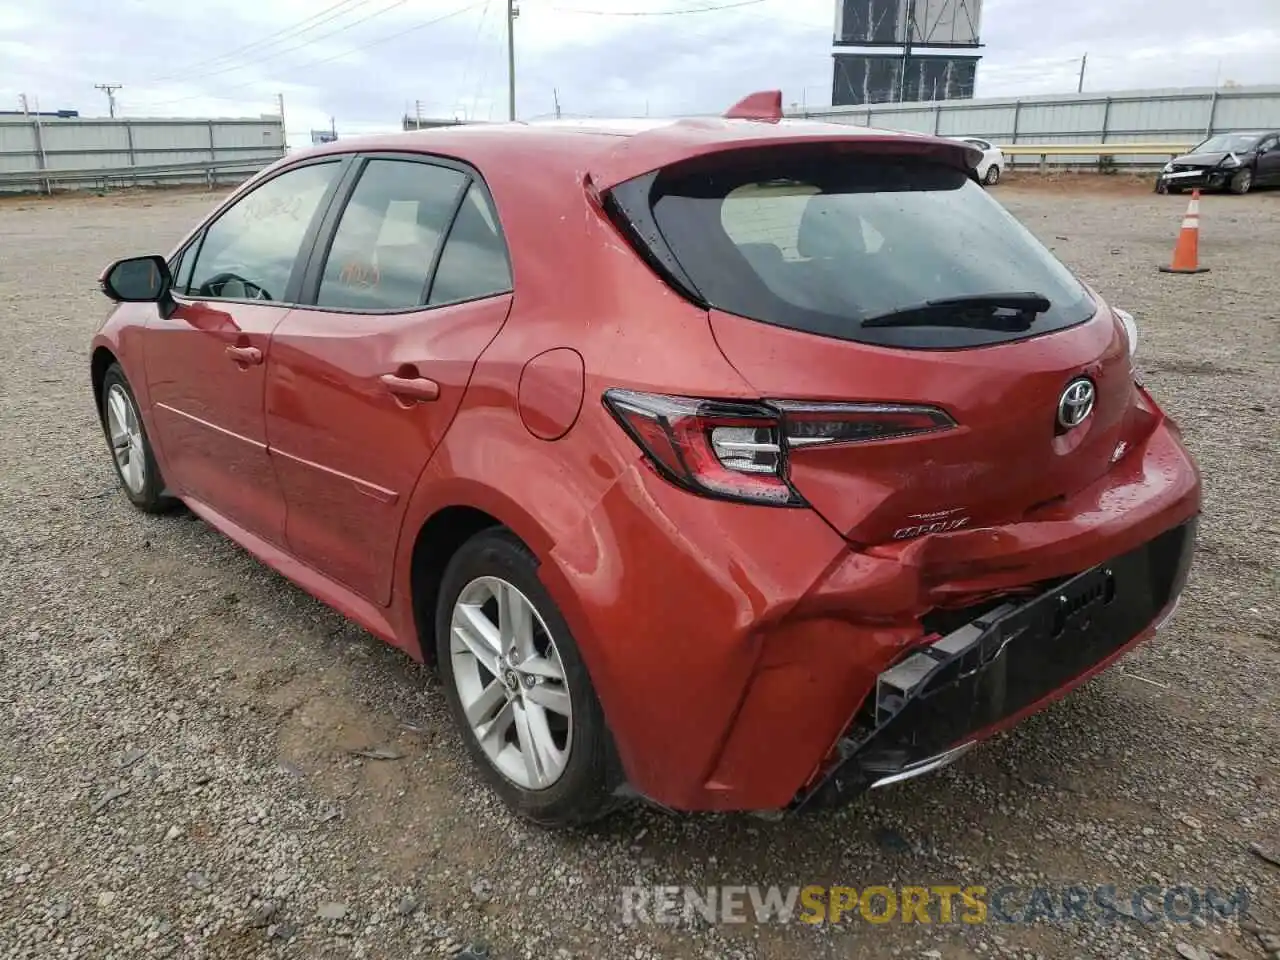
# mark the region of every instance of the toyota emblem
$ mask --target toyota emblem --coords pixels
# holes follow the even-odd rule
[[[1085,377],[1078,377],[1069,382],[1060,396],[1057,411],[1057,421],[1060,427],[1065,430],[1073,428],[1081,424],[1092,412],[1096,397],[1096,391],[1092,381]]]

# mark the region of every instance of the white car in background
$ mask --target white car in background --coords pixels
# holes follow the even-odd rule
[[[998,184],[1007,160],[1001,149],[990,142],[982,139],[969,137],[951,137],[951,139],[970,144],[983,151],[983,157],[976,167],[976,174],[979,181],[988,186]]]

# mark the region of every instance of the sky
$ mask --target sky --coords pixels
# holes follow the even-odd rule
[[[507,118],[506,0],[215,0],[189,5],[176,0],[42,0],[41,4],[0,0],[0,109],[17,109],[20,93],[42,110],[72,108],[84,115],[107,115],[108,99],[94,84],[116,84],[117,113],[138,116],[256,116],[277,111],[277,94],[282,94],[290,144],[309,143],[311,128],[335,126],[339,134],[396,130],[404,113],[498,121]],[[751,90],[782,88],[786,104],[830,104],[835,0],[521,0],[515,25],[517,115],[521,120],[553,115],[558,103],[564,116],[655,116],[721,112]],[[1083,55],[1087,53],[1085,91],[1280,82],[1280,1],[1231,0],[1229,16],[1206,16],[1203,0],[984,0],[981,19],[982,60],[977,68],[977,97],[1074,92]]]

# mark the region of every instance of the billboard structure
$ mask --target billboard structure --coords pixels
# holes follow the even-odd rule
[[[981,0],[837,0],[835,44],[841,46],[979,47]]]
[[[836,27],[833,42],[836,47],[867,48],[874,52],[839,52],[834,54],[832,104],[837,105],[970,98],[974,95],[978,54],[966,52],[980,48],[981,0],[836,0]]]
[[[878,54],[834,54],[833,105],[867,104],[890,102],[914,102],[973,98],[979,57],[975,56],[904,56],[896,53]]]

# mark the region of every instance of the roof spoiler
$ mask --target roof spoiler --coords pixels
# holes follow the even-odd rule
[[[782,120],[782,90],[767,90],[752,93],[733,105],[723,116],[730,119],[771,120]]]

